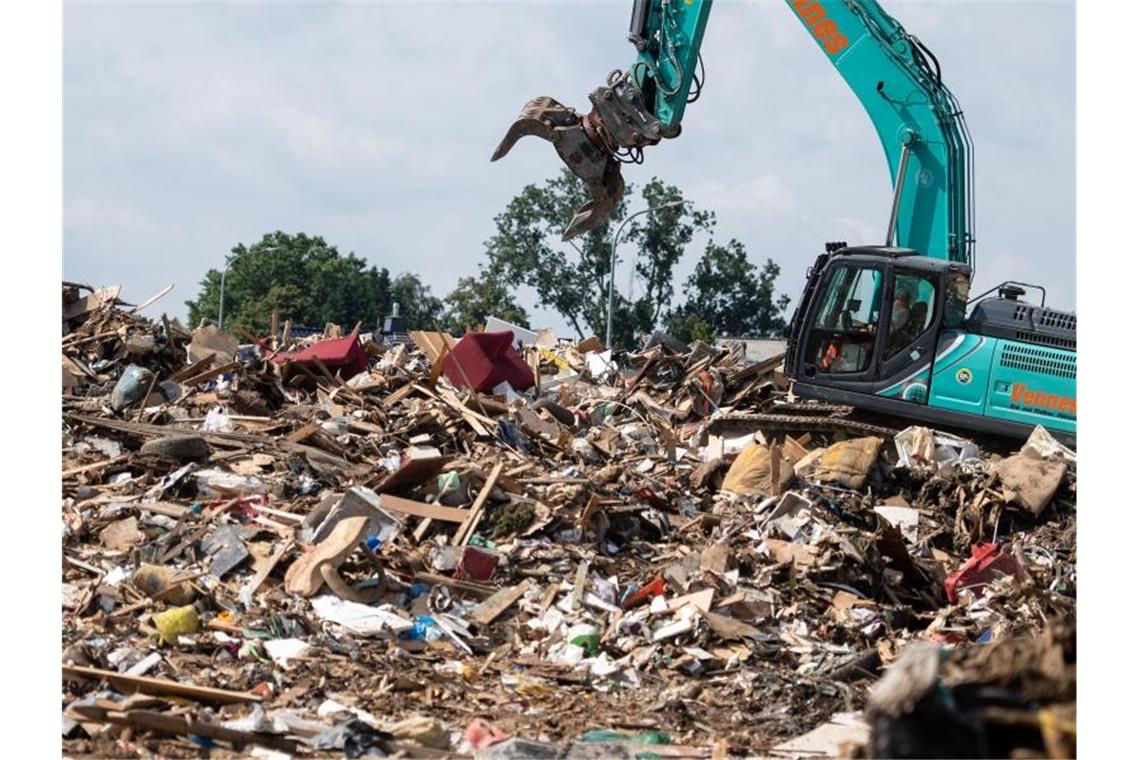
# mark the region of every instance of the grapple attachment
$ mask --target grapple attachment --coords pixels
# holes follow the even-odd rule
[[[563,232],[563,240],[568,240],[584,232],[602,225],[623,195],[624,186],[619,164],[611,150],[607,149],[593,124],[590,116],[584,117],[550,97],[541,96],[528,101],[490,159],[495,161],[507,154],[521,137],[531,135],[540,137],[554,144],[556,151],[571,171],[586,183],[592,199],[579,208]]]

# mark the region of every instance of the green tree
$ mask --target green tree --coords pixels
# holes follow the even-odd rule
[[[476,329],[485,323],[488,316],[493,316],[524,327],[530,327],[526,311],[515,300],[512,290],[491,267],[480,265],[479,277],[464,277],[459,280],[454,290],[444,298],[446,309],[442,321],[444,328],[454,333],[462,333],[470,329]]]
[[[430,287],[422,283],[418,275],[411,273],[402,273],[391,282],[391,296],[393,301],[399,305],[399,313],[403,318],[407,329],[424,329],[433,330],[437,329],[443,306],[442,300],[431,295]]]
[[[760,269],[749,261],[744,245],[733,238],[725,246],[710,240],[694,271],[684,284],[685,303],[670,311],[665,321],[668,331],[681,340],[707,340],[717,337],[759,337],[776,335],[786,326],[782,314],[790,302],[788,295],[775,296],[774,283],[781,269],[769,258]]]
[[[634,189],[630,184],[606,223],[569,242],[560,242],[561,231],[576,209],[589,199],[588,190],[565,168],[558,176],[546,181],[543,186],[527,185],[495,219],[496,233],[484,244],[491,268],[506,286],[535,288],[540,305],[560,313],[582,339],[591,332],[600,336],[605,334],[612,237],[619,220],[626,216]],[[636,332],[653,330],[673,296],[673,270],[697,229],[709,229],[715,220],[711,213],[694,209],[678,189],[655,179],[642,188],[641,197],[645,207],[655,209],[626,225],[621,243],[634,243],[634,267],[644,286],[644,291],[634,302],[614,292],[614,346],[630,348]],[[659,209],[662,204],[679,201],[684,203]]]
[[[256,332],[265,332],[269,327],[272,313],[276,308],[281,319],[291,319],[295,324],[318,327],[330,322],[350,327],[362,321],[365,329],[371,329],[390,311],[394,286],[386,269],[369,266],[365,260],[352,253],[342,255],[322,238],[276,231],[249,246],[238,244],[231,251],[225,285],[225,322],[227,327],[240,325]],[[197,299],[187,302],[190,325],[196,325],[204,318],[214,320],[218,318],[221,278],[221,270],[210,269],[201,282]],[[411,296],[438,303],[424,290]]]

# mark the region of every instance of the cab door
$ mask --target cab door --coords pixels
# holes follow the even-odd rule
[[[880,326],[887,290],[887,270],[884,264],[860,262],[834,264],[826,278],[826,284],[817,292],[816,303],[807,317],[807,334],[801,345],[802,379],[811,384],[865,392],[878,374],[878,359],[881,344],[885,336]]]
[[[880,367],[870,391],[880,396],[897,398],[925,405],[929,394],[930,378],[941,320],[944,299],[940,297],[941,279],[939,272],[912,270],[897,265],[892,268],[889,285],[888,301],[883,320],[884,339]]]

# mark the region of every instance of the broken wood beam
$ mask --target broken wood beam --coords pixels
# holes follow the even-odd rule
[[[63,676],[93,679],[106,681],[122,693],[132,693],[137,692],[157,696],[171,696],[222,704],[262,702],[262,697],[251,692],[237,691],[199,686],[164,679],[138,676],[129,676],[123,673],[96,668],[63,664],[62,671]]]
[[[491,474],[487,479],[471,508],[467,520],[455,534],[452,539],[451,544],[457,546],[462,546],[466,545],[482,517],[488,499],[503,469],[503,465],[500,461],[494,467]]]
[[[483,626],[488,625],[519,600],[530,587],[532,582],[529,578],[512,587],[501,589],[475,607],[468,616],[469,620]]]

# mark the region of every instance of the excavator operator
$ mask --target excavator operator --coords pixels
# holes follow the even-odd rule
[[[911,296],[909,291],[901,290],[896,293],[892,308],[888,345],[896,345],[903,336],[911,319]]]

